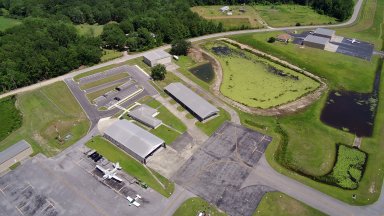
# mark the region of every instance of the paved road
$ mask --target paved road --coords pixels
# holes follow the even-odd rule
[[[166,45],[144,52],[131,55],[124,55],[123,57],[116,59],[90,67],[71,72],[67,74],[58,77],[43,81],[42,82],[25,87],[13,90],[4,94],[0,95],[0,99],[8,96],[13,95],[24,92],[29,91],[45,86],[49,85],[55,82],[64,80],[75,76],[82,73],[101,68],[107,66],[120,63],[136,58],[140,57],[152,51],[169,49],[171,45]],[[214,34],[207,35],[190,39],[191,42],[195,42],[199,41],[213,38],[229,36],[238,34],[253,33],[264,32],[281,31],[290,30],[309,29],[321,27],[343,27],[351,25],[355,22],[361,9],[362,4],[364,0],[359,0],[355,5],[353,14],[350,19],[346,22],[338,24],[330,25],[303,26],[297,27],[296,26],[292,27],[270,28],[264,29],[256,29],[236,31],[218,33]]]
[[[268,163],[264,155],[262,156],[257,166],[242,185],[244,187],[252,185],[256,185],[261,183],[276,189],[321,211],[327,214],[337,216],[363,216],[361,215],[378,216],[384,214],[384,197],[380,196],[379,200],[374,204],[366,206],[353,206],[345,203],[299,182],[281,174],[274,170]]]

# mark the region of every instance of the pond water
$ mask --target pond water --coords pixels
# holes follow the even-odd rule
[[[372,136],[374,125],[374,119],[377,111],[379,87],[382,64],[382,61],[377,70],[372,93],[360,93],[344,91],[339,92],[333,91],[330,93],[320,118],[322,122],[339,129],[346,130],[360,137],[368,137]]]
[[[214,79],[214,73],[213,68],[211,64],[212,63],[207,63],[200,65],[196,67],[195,67],[188,70],[198,78],[203,81],[209,83]]]

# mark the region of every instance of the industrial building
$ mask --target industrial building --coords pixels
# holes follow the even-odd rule
[[[171,64],[172,60],[172,56],[168,53],[162,50],[157,50],[159,51],[155,51],[145,54],[144,57],[144,62],[151,67],[161,64],[166,65]]]
[[[135,120],[138,121],[143,124],[154,129],[158,127],[162,124],[162,121],[154,117],[160,113],[157,110],[146,105],[140,105],[140,106],[129,112],[128,115]]]
[[[335,37],[335,30],[326,29],[322,28],[318,28],[314,31],[313,35],[315,36],[327,38],[331,40]]]
[[[26,158],[31,154],[33,153],[33,151],[29,143],[28,143],[24,140],[22,140],[13,145],[1,152],[0,153],[0,173],[6,170],[14,164],[21,161]]]
[[[325,47],[329,44],[330,39],[328,38],[315,36],[313,35],[308,35],[303,41],[303,45],[310,47],[321,49],[323,49],[324,51]]]
[[[147,158],[153,154],[157,150],[162,147],[166,148],[165,147],[165,142],[161,139],[145,130],[137,125],[126,120],[119,120],[114,123],[104,131],[104,137],[117,146],[141,162],[146,163]]]
[[[213,116],[218,114],[219,110],[214,106],[194,92],[182,84],[180,83],[172,83],[167,86],[164,89],[169,95],[185,108],[200,121],[203,121]]]

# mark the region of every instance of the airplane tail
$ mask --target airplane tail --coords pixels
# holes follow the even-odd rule
[[[119,170],[122,168],[119,164],[119,162],[115,162],[117,163],[113,164],[114,167]]]

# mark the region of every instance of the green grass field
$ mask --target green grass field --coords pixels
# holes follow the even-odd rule
[[[23,119],[21,112],[16,108],[16,97],[6,97],[8,98],[0,99],[0,123],[1,121],[0,128],[0,141],[4,140],[7,136],[15,130],[21,127]]]
[[[129,75],[128,73],[120,73],[118,74],[112,75],[102,79],[94,81],[94,82],[87,83],[83,85],[80,86],[80,87],[82,90],[87,89],[101,85],[107,83],[122,79],[130,76]]]
[[[29,142],[32,146],[35,154],[40,152],[48,156],[53,156],[74,143],[86,134],[89,128],[89,122],[86,116],[69,90],[64,82],[58,82],[48,86],[29,92],[24,93],[17,96],[17,105],[23,115],[23,123],[21,127],[12,133],[0,143],[0,151],[23,139]],[[66,135],[71,135],[70,139],[66,141],[63,140]],[[58,140],[59,135],[63,142]]]
[[[17,25],[21,24],[21,21],[16,19],[8,18],[1,16],[0,17],[0,31],[4,31],[5,30],[13,27]]]
[[[268,33],[248,34],[233,36],[231,38],[240,42],[248,45],[294,64],[310,72],[326,79],[331,88],[338,89],[353,90],[361,92],[371,92],[378,57],[374,57],[370,62],[357,58],[337,53],[334,53],[318,49],[306,47],[307,48],[301,48],[297,45],[291,43],[287,45],[284,43],[276,42],[271,44],[267,42],[269,37],[275,37],[282,32],[272,32]]]
[[[150,187],[166,197],[170,197],[174,190],[174,184],[170,182],[166,178],[162,177],[163,178],[158,178],[166,187],[164,188],[158,183],[152,173],[139,162],[112,144],[108,141],[101,137],[95,137],[86,144],[89,148],[94,149],[105,157],[110,161],[115,162],[119,162],[123,170],[130,175],[140,179],[146,183]],[[158,173],[156,176],[160,176]]]
[[[268,25],[273,27],[277,27],[294,26],[298,23],[302,25],[311,25],[324,24],[337,23],[337,20],[335,18],[320,14],[315,11],[310,7],[306,6],[291,4],[282,4],[280,5],[255,5],[254,8]]]
[[[222,23],[224,27],[224,29],[228,30],[237,29],[240,27],[243,28],[255,28],[255,27],[252,26],[248,18],[232,18],[228,17],[230,18],[217,18],[209,19],[213,22],[217,24],[220,23]],[[256,28],[257,28],[261,28],[262,26],[261,25],[257,25]]]
[[[176,211],[173,215],[174,216],[194,216],[203,211],[207,213],[211,216],[226,216],[226,214],[220,211],[214,206],[210,204],[204,200],[200,198],[196,197],[197,198],[191,198],[185,201]]]
[[[211,136],[225,121],[229,121],[231,119],[230,114],[223,109],[222,108],[218,108],[220,111],[218,116],[204,123],[200,122],[196,122],[196,126],[202,130],[206,135]]]
[[[304,216],[326,216],[323,213],[309,206],[308,206],[301,202],[282,193],[278,192],[269,192],[264,195],[260,203],[253,216],[299,216],[297,215]]]
[[[81,35],[88,36],[97,37],[101,35],[103,31],[103,25],[93,24],[95,25],[85,24],[80,24],[75,26],[78,31],[79,34]]]
[[[169,145],[177,139],[181,134],[172,129],[167,127],[167,126],[162,125],[157,128],[150,131],[153,134],[164,140],[167,145]]]
[[[304,75],[252,54],[241,50],[231,45],[220,42],[213,42],[215,43],[206,44],[205,48],[215,56],[219,61],[223,70],[223,79],[220,90],[223,95],[242,104],[252,107],[261,108],[268,108],[273,107],[293,101],[310,92],[318,88],[320,84],[312,79]],[[217,55],[210,48],[221,46],[227,47],[232,50],[230,55]],[[283,73],[283,75],[275,74],[277,73]]]
[[[115,50],[110,50],[104,49],[103,52],[103,54],[101,58],[101,62],[104,62],[109,61],[120,57],[124,54],[123,53]]]

